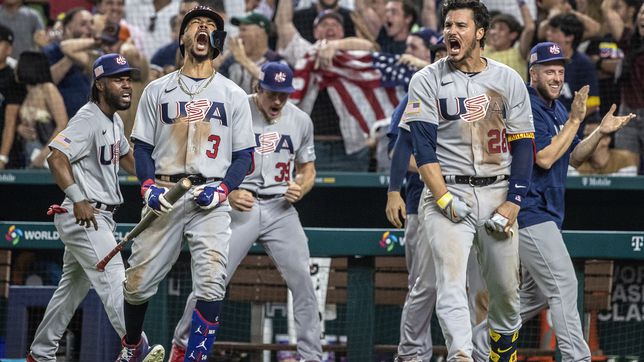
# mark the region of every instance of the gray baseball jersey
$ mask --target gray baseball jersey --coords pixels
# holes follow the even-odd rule
[[[99,230],[78,225],[72,211],[73,203],[67,197],[62,205],[70,212],[54,216],[54,223],[65,248],[63,259],[63,270],[60,282],[46,309],[43,319],[36,332],[29,352],[36,361],[55,361],[58,344],[77,308],[83,300],[91,287],[95,289],[103,304],[112,325],[121,338],[126,334],[123,313],[123,291],[122,284],[125,278],[123,259],[118,255],[107,265],[104,272],[98,272],[94,266],[103,256],[108,254],[117,244],[113,234],[116,225],[110,211],[99,210],[95,216]],[[123,133],[123,124],[118,115],[114,114],[113,120],[108,119],[96,104],[90,102],[81,108],[69,122],[66,128],[55,137],[49,146],[66,154],[70,161],[75,180],[88,200],[110,205],[120,204],[122,200],[117,175],[119,168],[119,156],[129,153],[129,145]]]
[[[255,167],[252,173],[246,177],[240,187],[250,190],[262,195],[284,194],[288,187],[287,182],[291,180],[292,175],[295,170],[295,163],[307,163],[315,160],[313,137],[313,125],[309,116],[291,103],[287,102],[283,109],[280,118],[272,124],[266,122],[251,94],[248,99],[250,105],[257,147],[255,149]]]
[[[113,121],[108,119],[95,103],[89,102],[81,108],[69,122],[66,128],[55,137],[49,146],[62,152],[69,158],[76,183],[78,184],[88,200],[111,205],[120,205],[123,201],[119,186],[118,175],[120,156],[129,153],[130,147],[124,134],[123,122],[116,112],[113,117]]]
[[[448,59],[443,59],[415,73],[409,88],[409,101],[402,120],[407,123],[419,121],[437,124],[437,138],[436,153],[443,175],[458,175],[488,177],[510,174],[511,158],[505,134],[521,134],[534,132],[529,96],[521,78],[515,71],[500,63],[487,59],[487,67],[480,73],[466,74],[453,67]],[[467,259],[473,245],[477,249],[481,270],[489,291],[489,327],[499,333],[511,334],[520,327],[519,305],[518,250],[518,230],[515,223],[512,236],[485,231],[484,223],[507,198],[507,180],[477,188],[466,184],[447,183],[448,190],[465,201],[474,210],[463,221],[455,223],[442,215],[432,194],[427,191],[420,203],[425,203],[422,216],[436,269],[437,293],[436,312],[442,327],[448,349],[447,361],[470,360],[473,352],[472,336],[466,286]]]
[[[132,134],[133,138],[155,146],[152,156],[155,161],[156,174],[170,175],[177,174],[200,174],[206,177],[223,178],[231,162],[232,152],[255,146],[250,119],[250,111],[246,100],[247,94],[228,79],[218,73],[214,74],[214,79],[195,80],[183,75],[176,71],[154,81],[146,87],[139,104]],[[195,94],[191,97],[184,89]]]
[[[232,160],[232,153],[255,146],[250,110],[245,92],[230,80],[217,73],[211,78],[195,80],[176,71],[150,83],[144,90],[138,108],[132,137],[155,147],[152,153],[156,174],[169,175],[184,174],[198,174],[210,178],[223,178]],[[194,291],[198,300],[217,301],[224,299],[228,244],[231,233],[228,201],[211,210],[203,210],[195,202],[191,190],[174,204],[174,209],[158,218],[138,236],[132,247],[132,254],[128,261],[130,266],[126,271],[126,282],[124,288],[124,297],[130,304],[141,304],[156,294],[157,286],[169,271],[179,255],[182,242],[186,241],[191,251],[192,263],[192,277],[195,287]],[[160,186],[171,188],[172,184],[156,180]],[[217,180],[209,186],[219,185]]]
[[[515,71],[503,64],[487,59],[488,68],[472,77],[455,69],[447,59],[444,58],[419,71],[414,76],[414,88],[410,85],[408,106],[403,117],[404,122],[423,121],[438,125],[438,136],[436,153],[444,175],[469,175],[482,177],[509,174],[511,159],[506,140],[506,134],[516,134],[534,131],[529,97],[524,83]]]
[[[231,210],[231,227],[232,231],[228,259],[226,284],[254,243],[261,243],[273,260],[293,294],[294,312],[296,328],[298,352],[305,361],[320,361],[322,356],[320,339],[321,329],[315,292],[310,275],[308,241],[300,222],[297,211],[284,197],[278,197],[269,199],[257,199],[249,212]],[[248,99],[253,117],[253,129],[259,141],[255,151],[255,170],[246,178],[241,187],[255,192],[260,195],[280,195],[285,192],[293,170],[293,161],[300,163],[312,162],[315,158],[313,142],[313,126],[310,117],[289,102],[285,105],[279,118],[272,125],[266,121],[251,95]],[[187,343],[192,312],[195,302],[193,293],[188,299],[184,314],[175,329],[173,344],[185,347]]]

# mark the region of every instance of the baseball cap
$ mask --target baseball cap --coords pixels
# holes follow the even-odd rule
[[[231,24],[236,26],[245,25],[256,25],[264,29],[267,34],[271,33],[270,32],[270,20],[263,15],[255,12],[251,12],[242,17],[231,17]]]
[[[7,27],[0,25],[0,41],[7,41],[9,44],[13,44],[14,36],[12,30]]]
[[[425,45],[428,49],[432,49],[433,47],[439,43],[439,39],[441,39],[441,34],[431,29],[427,28],[423,28],[419,30],[410,34],[410,35],[418,37],[422,39]]]
[[[260,81],[260,87],[266,90],[285,93],[291,93],[295,91],[292,85],[293,73],[289,66],[283,63],[277,62],[266,62],[261,68],[259,79]]]
[[[529,65],[530,67],[534,65],[548,62],[562,60],[560,61],[568,62],[569,60],[564,56],[563,52],[558,44],[553,42],[541,42],[536,45],[532,48],[530,52]]]
[[[126,73],[130,73],[132,77],[136,78],[140,73],[139,69],[131,67],[127,61],[122,55],[115,53],[112,53],[103,55],[94,62],[93,69],[94,80],[119,74]]]
[[[323,20],[330,17],[335,19],[336,20],[342,25],[344,25],[344,21],[342,15],[337,12],[337,11],[331,9],[327,9],[318,13],[313,23],[314,28],[315,27]]]

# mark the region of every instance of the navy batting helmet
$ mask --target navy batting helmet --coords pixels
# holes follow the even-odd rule
[[[214,50],[212,58],[216,58],[223,50],[223,45],[225,40],[226,34],[224,30],[224,21],[221,16],[208,6],[197,6],[186,13],[182,21],[179,33],[179,40],[181,43],[181,39],[188,24],[193,18],[200,17],[206,17],[211,19],[215,22],[217,29],[210,34],[210,42]],[[180,48],[181,54],[185,56],[184,49],[184,45],[180,43]]]

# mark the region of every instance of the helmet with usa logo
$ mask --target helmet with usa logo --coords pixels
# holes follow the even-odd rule
[[[276,92],[287,93],[291,93],[295,91],[292,85],[293,77],[293,73],[288,65],[280,62],[268,62],[262,65],[259,79],[260,81],[259,85],[263,89]]]

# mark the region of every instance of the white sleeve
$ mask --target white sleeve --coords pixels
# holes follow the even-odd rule
[[[157,126],[156,118],[158,103],[154,96],[154,92],[149,86],[144,89],[138,105],[133,128],[131,138],[144,142],[150,145],[155,146],[154,142],[155,138],[156,124]]]
[[[305,39],[297,31],[291,40],[284,49],[279,49],[278,52],[291,67],[294,67],[298,60],[303,59],[304,55],[312,48],[312,44]]]
[[[531,104],[527,87],[523,81],[517,73],[507,71],[510,75],[508,83],[509,88],[508,99],[508,106],[509,110],[507,117],[506,132],[509,134],[515,134],[529,132],[534,132],[533,114],[532,113]]]
[[[50,148],[59,150],[65,154],[71,163],[79,160],[90,154],[93,138],[93,131],[85,119],[76,118],[71,120],[66,127],[57,135],[53,139],[49,145]]]
[[[434,82],[430,81],[427,68],[422,71],[415,73],[409,85],[408,102],[402,117],[401,124],[403,122],[407,123],[417,121],[427,122],[438,125],[439,121],[438,112],[436,102],[436,91],[432,85]]]
[[[234,98],[235,102],[233,110],[232,121],[232,133],[233,137],[232,148],[232,152],[238,151],[256,146],[254,133],[252,126],[252,119],[249,102],[246,94],[241,94]],[[243,92],[240,88],[240,92],[243,93]]]
[[[302,128],[302,141],[300,146],[296,153],[296,162],[301,164],[313,161],[316,159],[313,136],[313,124],[309,116],[302,112],[302,119],[301,121],[305,124]]]

